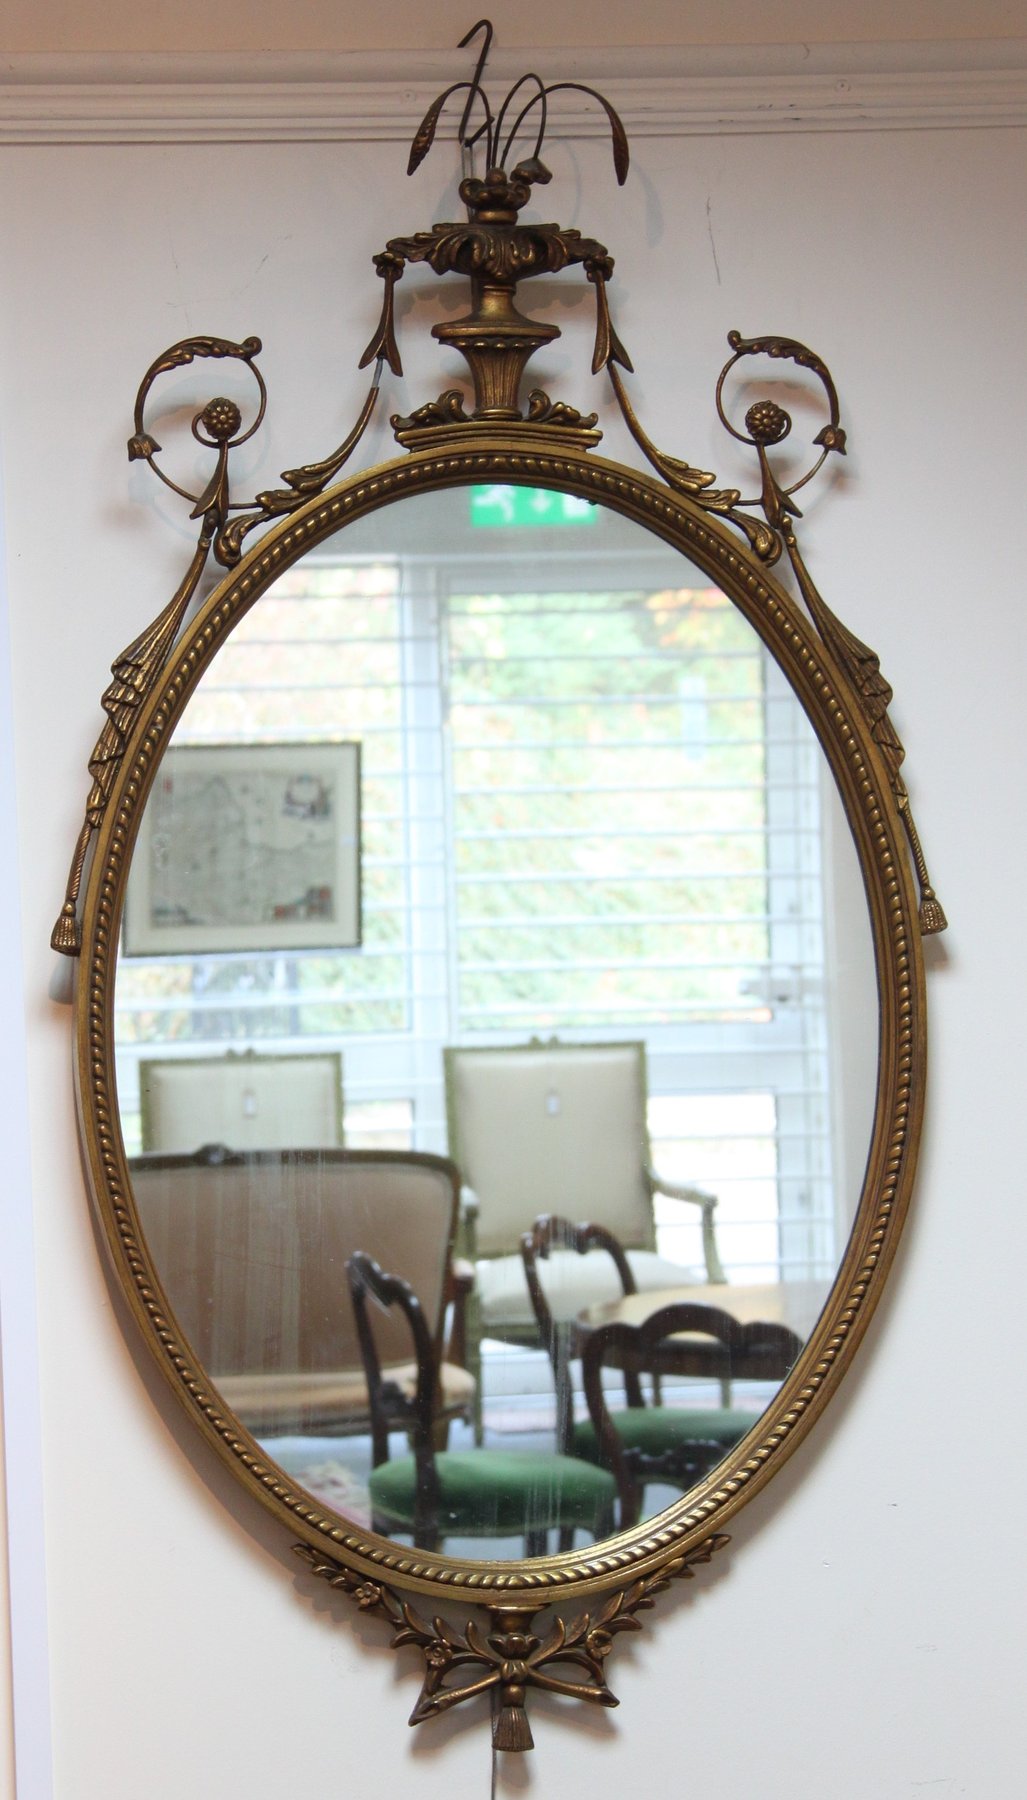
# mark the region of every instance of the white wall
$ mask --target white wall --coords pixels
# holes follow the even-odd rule
[[[140,6],[133,0],[86,0],[5,0],[5,52],[256,51],[402,49],[456,45],[476,16],[465,0],[392,0],[387,8],[360,7],[343,0],[295,0],[286,8],[277,0],[162,0],[162,5]],[[714,9],[706,0],[644,0],[627,16],[617,8],[597,9],[577,0],[531,0],[496,16],[497,42],[507,45],[654,44],[666,45],[771,44],[934,40],[1015,36],[1024,30],[1020,0],[976,0],[971,16],[963,0],[862,0],[857,8],[843,0],[733,0]]]
[[[717,1793],[777,1800],[867,1800],[925,1792],[1010,1800],[1022,1791],[1017,1758],[1022,1591],[1019,1312],[1025,1244],[1018,985],[1024,867],[1016,780],[1022,637],[1023,198],[1025,133],[969,130],[642,139],[627,190],[615,190],[605,145],[555,149],[545,211],[605,238],[618,258],[615,316],[639,368],[634,391],[656,441],[728,479],[737,466],[709,420],[727,328],[793,332],[826,354],[839,380],[852,449],[837,492],[810,498],[805,538],[825,595],[884,659],[922,834],[952,930],[931,946],[932,1095],[916,1208],[888,1295],[832,1413],[737,1524],[732,1548],[612,1659],[619,1713],[537,1705],[535,1758],[499,1773],[500,1793]],[[168,596],[189,549],[185,518],[124,455],[135,385],[154,353],[186,333],[262,334],[273,403],[264,447],[246,472],[252,487],[326,451],[349,425],[364,387],[355,365],[381,298],[368,260],[387,235],[419,228],[453,207],[446,147],[408,184],[396,145],[135,145],[12,149],[0,185],[0,443],[5,464],[21,936],[2,951],[24,982],[29,1129],[39,1342],[54,1789],[60,1800],[238,1800],[280,1792],[487,1796],[491,1777],[487,1731],[462,1717],[407,1733],[414,1660],[296,1571],[285,1540],[192,1442],[108,1289],[85,1203],[71,1099],[69,1012],[49,1002],[49,934],[79,823],[107,665]],[[567,334],[545,361],[552,392],[589,407],[589,297],[559,281],[537,296]],[[394,391],[403,412],[446,386],[449,368],[413,336],[438,314],[429,276],[403,281],[408,380]],[[32,1343],[18,1357],[31,1385]]]

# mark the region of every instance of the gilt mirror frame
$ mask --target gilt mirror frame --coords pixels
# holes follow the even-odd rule
[[[459,141],[469,147],[472,114],[484,113],[485,179],[466,174],[460,190],[469,219],[391,241],[374,261],[385,288],[381,320],[360,365],[375,364],[374,381],[350,434],[330,457],[286,471],[282,486],[243,502],[231,498],[229,454],[261,426],[267,401],[255,339],[188,338],[153,362],[139,389],[129,450],[171,486],[145,416],[152,386],[169,371],[231,359],[254,376],[256,404],[246,424],[236,403],[216,395],[194,417],[193,434],[216,460],[206,488],[184,495],[198,524],[197,546],[178,590],[150,626],[116,659],[102,704],[107,718],[89,765],[93,784],[52,944],[80,961],[76,999],[77,1084],[82,1134],[93,1197],[119,1285],[163,1374],[212,1449],[287,1530],[310,1569],[391,1626],[393,1645],[414,1644],[424,1653],[424,1680],[410,1723],[431,1719],[474,1694],[491,1694],[496,1748],[531,1747],[525,1700],[531,1687],[616,1705],[604,1671],[611,1644],[674,1578],[687,1578],[727,1543],[730,1518],[774,1475],[820,1414],[848,1366],[881,1292],[910,1200],[925,1098],[925,999],[921,935],[943,928],[900,770],[904,752],[887,716],[891,694],[875,655],[834,616],[815,587],[797,543],[795,491],[846,445],[834,383],[820,356],[792,338],[731,336],[714,403],[727,430],[753,453],[758,493],[753,501],[651,443],[630,404],[631,361],[611,322],[606,291],[614,266],[606,247],[573,231],[520,218],[550,174],[540,159],[549,95],[568,85],[524,77],[494,114],[481,83],[486,43],[474,77],[439,96],[413,141],[411,174],[429,149],[447,99],[467,95]],[[609,507],[692,560],[738,607],[792,684],[821,744],[844,806],[862,870],[875,948],[879,1029],[876,1108],[864,1183],[849,1239],[823,1311],[795,1366],[751,1431],[710,1474],[667,1510],[589,1549],[502,1563],[408,1550],[329,1511],[281,1471],[226,1407],[179,1328],[142,1233],[118,1119],[113,1028],[115,968],[129,863],[155,770],[188,697],[233,628],[280,574],[347,524],[401,499],[487,481],[557,489]],[[376,409],[384,367],[402,372],[392,307],[395,284],[414,262],[472,280],[472,311],[432,333],[468,361],[474,406],[455,388],[392,423],[401,449],[396,460],[339,479]],[[605,460],[597,451],[596,418],[534,389],[521,413],[522,376],[529,357],[559,334],[516,308],[519,282],[581,264],[597,303],[593,374],[605,373],[647,470]],[[730,419],[727,382],[739,363],[766,357],[809,376],[827,409],[810,470],[786,488],[774,473],[771,450],[788,436],[792,421],[773,398],[751,404],[740,427]],[[454,1625],[421,1613],[416,1597],[477,1608],[485,1617]],[[595,95],[610,119],[617,177],[627,174],[627,141],[610,103]],[[188,616],[211,556],[227,571],[194,616]],[[534,152],[506,173],[515,136],[535,134]]]

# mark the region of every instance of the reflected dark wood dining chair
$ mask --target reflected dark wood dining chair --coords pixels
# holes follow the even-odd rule
[[[568,1285],[575,1286],[573,1271],[567,1274],[568,1258],[589,1255],[609,1257],[621,1294],[627,1295],[637,1292],[634,1274],[625,1251],[618,1238],[605,1227],[592,1222],[574,1223],[557,1215],[542,1214],[521,1238],[521,1255],[540,1342],[548,1352],[553,1370],[556,1399],[556,1445],[561,1452],[570,1452],[573,1417],[573,1392],[570,1364],[580,1352],[576,1324],[562,1316],[558,1300]],[[553,1296],[557,1297],[557,1311],[550,1302]]]
[[[783,1324],[756,1322],[742,1324],[722,1310],[690,1302],[665,1305],[639,1326],[615,1321],[591,1332],[582,1351],[583,1384],[590,1417],[572,1428],[570,1443],[576,1455],[595,1460],[616,1477],[621,1530],[639,1521],[645,1485],[656,1482],[685,1492],[704,1478],[759,1419],[759,1409],[645,1404],[640,1374],[665,1376],[715,1368],[723,1379],[781,1380],[801,1352],[801,1340]],[[604,1366],[622,1372],[626,1406],[611,1410],[602,1380]]]
[[[423,1310],[409,1283],[382,1270],[368,1254],[358,1251],[349,1258],[347,1267],[370,1404],[373,1466],[369,1481],[373,1529],[386,1535],[411,1534],[415,1547],[434,1551],[448,1538],[523,1537],[527,1556],[544,1554],[551,1529],[564,1536],[582,1530],[597,1542],[612,1530],[617,1489],[613,1475],[596,1464],[565,1455],[475,1448],[462,1452],[436,1451],[432,1429],[438,1375],[433,1340]],[[387,1317],[395,1307],[405,1321],[414,1345],[419,1378],[412,1398],[396,1392],[382,1368],[368,1304],[376,1301]],[[405,1430],[412,1452],[390,1459],[390,1431]]]

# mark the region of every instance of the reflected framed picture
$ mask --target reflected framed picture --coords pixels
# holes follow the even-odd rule
[[[144,810],[127,890],[123,931],[123,954],[135,956],[357,948],[361,939],[360,744],[346,741],[184,746],[166,750]]]

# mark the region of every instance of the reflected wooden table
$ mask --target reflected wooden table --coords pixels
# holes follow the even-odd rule
[[[731,1353],[719,1339],[691,1330],[663,1339],[655,1361],[647,1364],[654,1372],[713,1377],[723,1382],[736,1378],[782,1380],[788,1373],[801,1346],[811,1334],[832,1283],[821,1279],[757,1284],[707,1283],[642,1291],[584,1309],[574,1322],[578,1354],[590,1336],[603,1327],[621,1324],[639,1327],[666,1306],[684,1304],[715,1309],[747,1329],[742,1348]],[[762,1340],[756,1327],[775,1327]]]
[[[669,1304],[688,1303],[713,1307],[728,1314],[740,1323],[766,1322],[785,1325],[804,1341],[810,1334],[830,1289],[831,1281],[821,1279],[758,1284],[703,1283],[646,1290],[588,1307],[576,1317],[577,1328],[584,1336],[602,1325],[619,1322],[640,1325],[654,1313]]]

